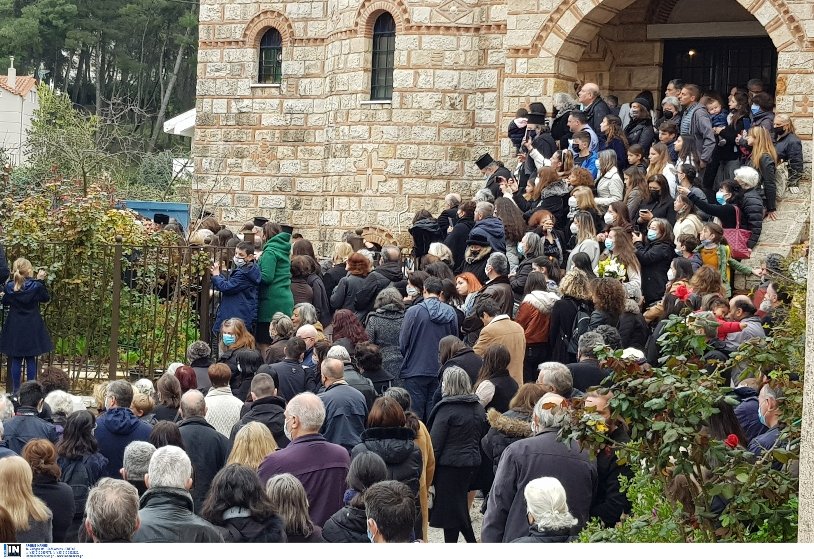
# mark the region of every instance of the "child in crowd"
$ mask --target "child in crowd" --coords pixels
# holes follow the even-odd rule
[[[720,132],[728,125],[728,111],[722,107],[722,100],[716,96],[712,96],[707,99],[706,107],[711,119],[711,125],[715,135],[716,143],[721,146],[725,145],[727,142],[720,137]]]
[[[678,153],[675,147],[675,143],[678,137],[678,130],[676,124],[670,121],[665,121],[660,124],[658,134],[659,142],[663,143],[667,148],[668,154],[671,162],[675,164],[678,158]]]
[[[713,222],[707,222],[702,229],[699,237],[700,243],[694,251],[693,262],[699,266],[706,265],[718,270],[721,275],[723,286],[727,297],[731,296],[731,268],[745,274],[752,274],[753,270],[732,258],[729,246],[724,242],[723,231],[721,226]]]
[[[528,111],[524,108],[519,108],[516,112],[515,119],[509,124],[508,131],[508,136],[512,142],[517,153],[519,153],[521,148],[522,142],[526,134],[528,119]]]
[[[236,246],[235,255],[233,259],[234,269],[226,276],[221,275],[219,263],[212,267],[212,281],[214,289],[221,292],[222,296],[212,331],[219,334],[222,321],[232,318],[238,318],[242,320],[250,332],[253,328],[258,314],[258,293],[261,277],[260,270],[255,261],[255,248],[253,244],[243,241]]]
[[[588,132],[581,130],[573,134],[573,141],[578,150],[578,154],[574,159],[575,166],[581,167],[590,171],[594,180],[598,179],[598,169],[597,154],[590,151],[590,146],[591,138]]]
[[[645,158],[643,148],[638,144],[633,144],[628,147],[627,155],[629,167],[636,167],[640,169],[644,175],[646,173],[649,162]]]
[[[33,269],[31,262],[24,258],[19,258],[13,263],[12,278],[6,284],[2,304],[8,309],[4,326],[0,335],[0,352],[10,357],[10,371],[12,379],[12,389],[15,396],[20,390],[23,362],[25,363],[27,381],[36,380],[37,372],[37,356],[48,353],[54,348],[39,309],[40,303],[46,303],[51,299],[44,282],[48,274],[42,269],[37,274],[36,279],[32,279]]]
[[[727,321],[725,317],[730,311],[728,302],[723,297],[715,296],[708,301],[709,310],[712,311],[719,324],[717,335],[718,339],[724,340],[729,333],[737,333],[746,328],[746,323],[735,321]]]

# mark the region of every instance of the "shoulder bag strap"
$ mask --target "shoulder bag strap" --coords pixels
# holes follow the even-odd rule
[[[736,229],[740,229],[740,209],[737,204],[732,205],[734,206],[736,217]]]

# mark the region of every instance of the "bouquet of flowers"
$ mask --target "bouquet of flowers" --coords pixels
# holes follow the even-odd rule
[[[624,281],[626,278],[627,271],[625,266],[614,257],[599,261],[596,271],[597,277],[607,277],[617,279]]]

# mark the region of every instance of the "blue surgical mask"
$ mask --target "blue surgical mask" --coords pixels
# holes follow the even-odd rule
[[[676,248],[675,250],[675,254],[678,256],[683,256],[683,253],[681,249]]]
[[[655,241],[659,234],[655,231],[650,229],[647,232],[647,239],[650,241]]]
[[[751,111],[753,115],[756,115],[761,110],[759,105],[755,104],[752,104],[751,107]]]
[[[370,542],[371,543],[375,543],[374,539],[374,535],[372,533],[368,523],[367,527],[367,531],[366,529],[368,539]]]
[[[762,425],[767,426],[766,419],[765,415],[763,414],[762,409],[759,402],[758,411],[758,417],[759,421]]]
[[[233,334],[223,334],[222,338],[224,343],[227,347],[233,345],[236,341],[236,336]]]
[[[705,248],[709,248],[712,246],[713,242],[712,240],[708,239],[704,239],[702,240],[701,241],[701,245]]]
[[[717,192],[716,195],[716,200],[720,205],[724,205],[728,202],[727,201],[723,193],[721,192]]]
[[[610,251],[612,251],[614,247],[614,242],[610,239],[606,238],[604,242],[605,248]]]
[[[518,242],[517,247],[517,251],[520,256],[524,255],[524,247],[522,242]]]

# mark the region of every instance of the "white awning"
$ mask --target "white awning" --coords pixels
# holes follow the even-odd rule
[[[170,134],[188,137],[193,137],[195,128],[196,114],[196,109],[192,109],[164,122],[163,127],[164,132]]]

